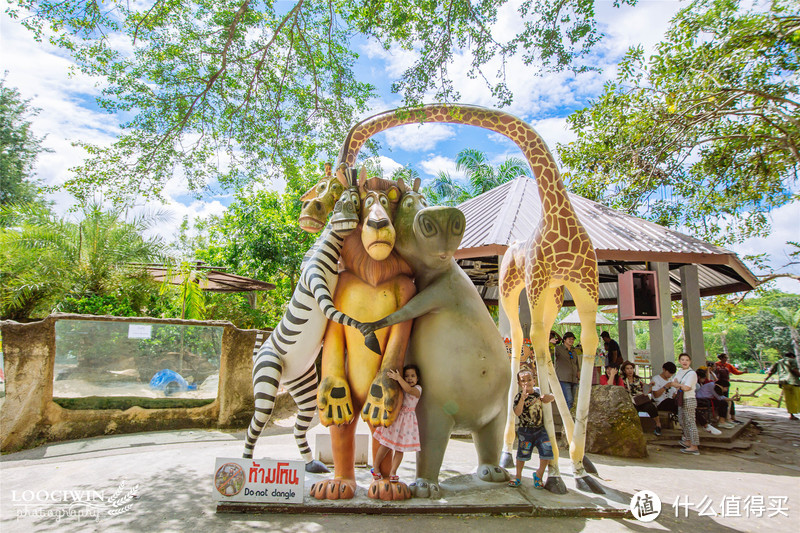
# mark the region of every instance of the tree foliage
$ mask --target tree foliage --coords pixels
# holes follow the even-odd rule
[[[39,111],[29,106],[29,100],[23,99],[17,89],[7,86],[4,76],[0,81],[0,205],[33,202],[37,200],[38,184],[33,175],[34,164],[38,154],[47,150],[42,145],[43,139],[35,136],[31,130],[31,120]]]
[[[63,300],[115,295],[129,299],[133,308],[142,310],[148,300],[150,278],[137,263],[146,263],[162,259],[165,247],[160,237],[144,237],[145,231],[164,220],[164,215],[157,212],[133,217],[126,223],[122,209],[105,210],[99,203],[90,203],[82,209],[82,220],[75,222],[66,217],[58,219],[42,206],[29,204],[0,207],[0,285],[0,317],[18,319],[47,314]]]
[[[273,191],[260,191],[250,195],[239,195],[222,217],[212,217],[199,225],[203,235],[196,244],[195,256],[209,264],[231,268],[231,272],[276,284],[276,289],[258,297],[261,302],[256,302],[255,297],[249,300],[244,297],[217,297],[212,301],[211,310],[226,309],[230,311],[236,309],[237,323],[246,323],[256,327],[274,326],[283,314],[285,302],[289,301],[300,275],[302,258],[318,236],[301,231],[297,223],[301,205],[298,194],[292,193],[281,195]]]
[[[446,172],[441,171],[424,191],[431,203],[437,205],[446,205],[455,206],[520,176],[530,176],[530,168],[525,160],[518,158],[509,158],[500,163],[497,167],[493,166],[484,152],[476,149],[467,148],[460,151],[456,157],[456,171],[464,171],[468,182],[465,184],[453,178]]]
[[[793,190],[800,167],[800,105],[797,76],[800,59],[800,17],[795,0],[773,0],[767,8],[744,10],[737,0],[696,0],[677,14],[656,53],[648,61],[641,48],[631,49],[620,66],[617,80],[608,83],[595,104],[568,117],[578,141],[560,147],[561,159],[570,170],[567,175],[573,191],[630,213],[643,215],[663,225],[688,227],[701,238],[736,240],[769,232],[768,211],[799,197]]]
[[[710,309],[715,315],[703,324],[706,348],[710,354],[726,352],[735,362],[742,363],[754,361],[759,367],[763,368],[787,351],[792,351],[792,333],[789,327],[774,313],[774,309],[781,309],[789,316],[800,312],[800,296],[773,291],[765,291],[764,296],[746,299],[739,303],[733,304],[722,297],[714,299]]]
[[[415,60],[393,84],[408,105],[424,100],[453,101],[460,98],[447,71],[456,54],[466,52],[471,62],[470,76],[484,78],[500,106],[510,103],[512,96],[506,85],[506,61],[516,55],[527,63],[542,62],[546,68],[584,70],[592,67],[584,58],[600,37],[594,18],[594,0],[523,0],[516,9],[521,25],[517,34],[500,36],[492,29],[506,0],[409,0],[401,3],[385,0],[298,0],[291,2],[240,0],[158,0],[142,3],[119,0],[11,0],[10,16],[16,17],[40,39],[46,37],[72,54],[82,72],[102,79],[103,92],[97,103],[104,109],[128,117],[119,139],[111,147],[85,146],[91,156],[65,186],[82,199],[99,184],[106,195],[120,201],[160,195],[165,181],[178,171],[198,191],[216,178],[224,185],[237,186],[281,173],[290,178],[298,174],[297,165],[314,159],[331,159],[356,116],[364,111],[376,88],[361,80],[355,66],[358,55],[353,42],[371,41],[387,49],[397,46],[413,52]],[[634,4],[637,0],[614,0],[614,5]]]

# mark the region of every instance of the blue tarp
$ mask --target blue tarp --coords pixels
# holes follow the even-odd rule
[[[174,371],[169,369],[163,369],[156,373],[151,380],[149,385],[153,389],[162,391],[166,391],[167,387],[171,382],[178,386],[175,392],[181,392],[195,389],[196,385],[190,385],[181,375]],[[173,385],[170,389],[176,389]]]

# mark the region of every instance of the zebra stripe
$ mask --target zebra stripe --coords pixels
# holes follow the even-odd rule
[[[326,323],[319,324],[319,332],[309,327],[309,319],[321,313],[328,320],[353,327],[359,327],[359,322],[335,309],[330,288],[338,275],[338,263],[344,239],[333,232],[329,225],[303,259],[303,269],[297,286],[286,311],[280,322],[262,344],[257,340],[254,355],[253,386],[255,402],[255,411],[247,432],[243,457],[252,458],[255,445],[264,427],[271,417],[281,378],[286,377],[285,387],[299,408],[294,429],[295,440],[305,463],[311,463],[313,459],[306,435],[317,406],[316,397],[318,379],[314,363],[317,355],[316,349],[307,349],[312,339],[319,345],[324,335]],[[282,375],[288,363],[299,375]],[[316,318],[314,324],[325,322]]]

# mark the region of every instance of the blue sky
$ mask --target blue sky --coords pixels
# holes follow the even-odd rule
[[[69,169],[81,161],[85,153],[71,143],[79,140],[98,144],[111,143],[121,118],[99,112],[92,101],[99,91],[94,80],[82,75],[68,75],[71,61],[65,53],[43,42],[36,42],[26,30],[3,13],[0,17],[0,69],[7,72],[7,84],[18,88],[42,112],[32,121],[36,135],[46,135],[45,145],[54,152],[40,155],[36,173],[47,185],[62,184],[70,175]],[[593,51],[593,62],[604,70],[600,73],[589,73],[576,76],[566,73],[537,76],[537,66],[525,66],[520,60],[513,60],[507,67],[509,87],[514,94],[514,103],[505,110],[527,121],[536,128],[557,155],[556,144],[569,142],[573,137],[565,125],[566,116],[572,111],[585,106],[601,92],[604,82],[616,76],[615,63],[630,46],[641,44],[648,52],[661,39],[672,15],[685,3],[675,0],[640,0],[637,7],[613,8],[611,0],[598,2],[598,19],[606,37]],[[496,162],[522,154],[515,145],[503,137],[477,128],[449,125],[435,124],[397,128],[376,136],[381,144],[381,165],[387,173],[400,166],[411,164],[425,180],[433,178],[440,169],[457,178],[454,159],[456,153],[466,147],[482,149]],[[386,51],[367,42],[353,44],[360,55],[358,66],[379,89],[379,97],[372,101],[367,116],[397,107],[401,100],[389,92],[389,85],[413,60],[412,52],[397,50]],[[198,200],[188,193],[185,183],[177,177],[166,186],[167,203],[163,206],[145,205],[140,207],[159,207],[172,213],[173,224],[161,229],[167,239],[173,238],[183,217],[195,218],[222,213],[233,195],[216,189]],[[798,240],[796,217],[799,201],[772,212],[773,231],[769,238],[753,239],[732,248],[740,255],[769,252],[774,268],[789,262],[785,246],[786,240]],[[495,103],[482,80],[469,79],[466,74],[469,68],[468,58],[457,54],[450,72],[464,103],[495,107]],[[501,11],[495,32],[509,35],[520,22],[513,9],[518,0],[512,0],[510,9]],[[67,194],[53,195],[58,211],[65,212],[75,202]],[[800,293],[800,282],[782,279],[777,286],[783,290]],[[5,12],[6,0],[0,0],[0,9]],[[800,267],[794,266],[793,272],[800,275]],[[268,186],[281,187],[280,182]]]

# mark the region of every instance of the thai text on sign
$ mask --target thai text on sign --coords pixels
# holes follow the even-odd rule
[[[214,473],[214,488],[213,492],[215,501],[226,502],[275,503],[302,503],[304,494],[304,463],[300,461],[263,459],[217,458]]]

